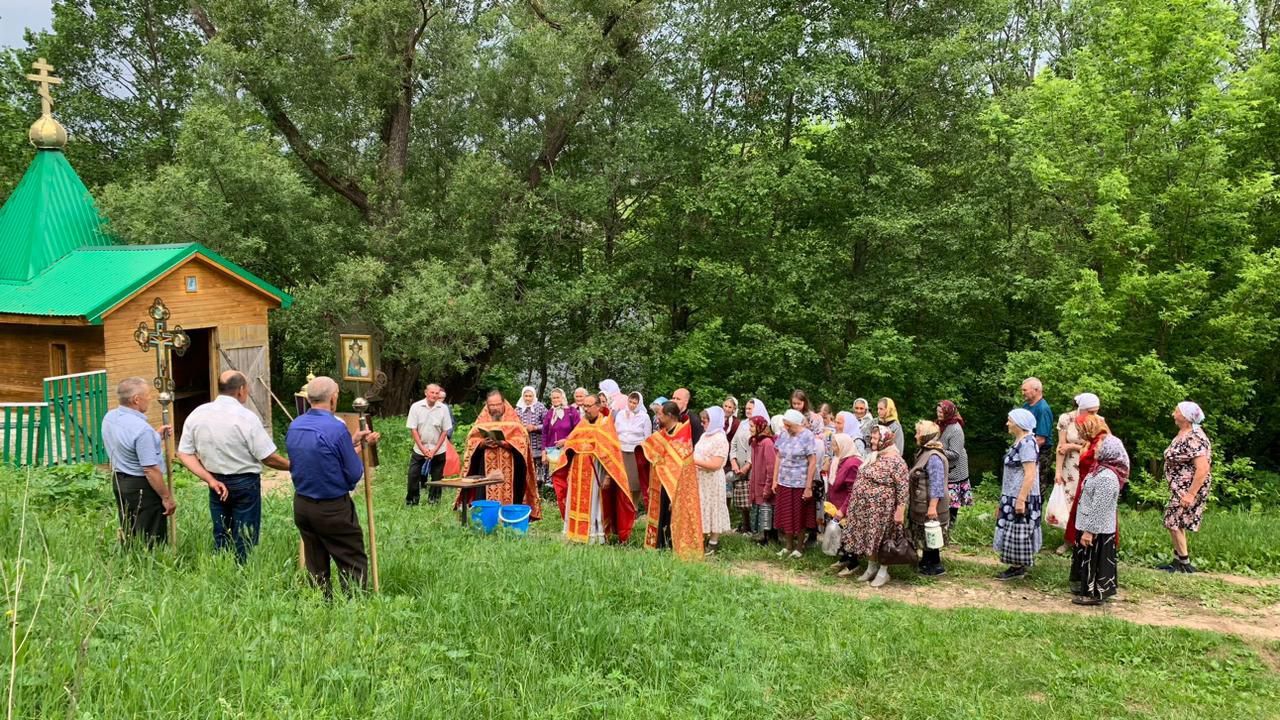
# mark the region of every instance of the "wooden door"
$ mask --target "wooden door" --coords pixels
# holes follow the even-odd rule
[[[230,348],[220,348],[219,352],[221,359],[221,371],[237,370],[244,374],[248,381],[250,390],[247,406],[256,413],[266,427],[270,430],[270,400],[268,390],[269,375],[267,345]]]

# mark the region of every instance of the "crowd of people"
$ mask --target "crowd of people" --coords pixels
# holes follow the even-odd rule
[[[515,405],[493,390],[467,434],[458,473],[484,476],[492,485],[458,491],[455,508],[482,498],[528,505],[534,521],[544,517],[541,491],[556,500],[559,529],[570,542],[624,544],[643,515],[644,545],[691,559],[717,554],[722,536],[737,532],[764,546],[776,544],[778,557],[796,559],[816,545],[835,558],[830,570],[880,588],[890,580],[888,566],[911,563],[925,576],[945,574],[941,553],[961,510],[973,503],[963,417],[954,400],[938,401],[933,417],[914,422],[911,459],[894,399],[855,399],[849,411],[814,405],[803,389],[792,392],[786,411],[772,414],[759,397],[740,405],[735,397],[692,411],[690,390],[681,388],[646,405],[644,397],[605,379],[597,391],[552,389],[545,405],[533,387],[524,387]],[[295,489],[294,520],[304,541],[306,565],[314,582],[329,590],[330,561],[336,562],[343,584],[364,584],[367,564],[359,522],[350,495],[364,472],[357,450],[380,439],[376,432],[354,433],[335,415],[340,387],[329,377],[314,378],[305,390],[312,409],[292,422],[286,438],[287,459],[244,404],[248,393],[244,376],[232,370],[219,379],[219,397],[188,417],[179,444],[179,460],[207,485],[216,548],[233,548],[242,563],[259,536],[261,464],[291,471]],[[1038,379],[1028,378],[1020,387],[1026,403],[1009,411],[1005,425],[1011,439],[999,471],[1001,486],[993,545],[1005,566],[1000,580],[1023,578],[1043,548],[1044,491],[1057,486],[1069,507],[1060,554],[1071,554],[1070,588],[1078,604],[1099,605],[1117,592],[1118,500],[1129,476],[1129,456],[1102,416],[1100,398],[1088,392],[1075,396],[1073,409],[1055,419]],[[118,385],[119,405],[102,422],[123,536],[165,543],[165,518],[177,507],[161,476],[161,435],[145,421],[152,390],[144,380],[131,377]],[[1186,532],[1198,530],[1209,493],[1211,450],[1200,407],[1188,400],[1171,411],[1177,431],[1163,458],[1171,495],[1163,517],[1175,555],[1164,571],[1192,573]],[[453,449],[454,417],[440,386],[431,384],[406,417],[413,444],[407,472],[406,505],[418,505],[423,484],[444,477]],[[440,487],[430,484],[427,503],[441,501]]]

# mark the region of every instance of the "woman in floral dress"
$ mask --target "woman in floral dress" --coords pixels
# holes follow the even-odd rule
[[[874,453],[862,467],[848,501],[841,547],[844,553],[868,557],[867,569],[858,577],[859,581],[870,581],[871,587],[880,587],[889,581],[888,568],[880,564],[878,558],[881,545],[894,526],[903,524],[908,500],[908,468],[896,447],[893,432],[888,426],[880,425],[873,428],[869,444]]]
[[[1165,452],[1165,477],[1170,486],[1171,496],[1164,513],[1164,525],[1170,532],[1175,558],[1173,562],[1158,568],[1170,572],[1193,573],[1197,571],[1190,561],[1186,530],[1197,531],[1200,526],[1210,490],[1211,443],[1201,427],[1205,415],[1195,402],[1186,401],[1178,404],[1172,416],[1178,428],[1177,434]]]

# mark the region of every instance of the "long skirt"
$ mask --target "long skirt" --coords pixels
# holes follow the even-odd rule
[[[745,509],[751,507],[748,476],[744,474],[732,474],[732,492],[731,496],[732,506],[737,509]]]
[[[806,501],[803,497],[806,489],[779,486],[775,495],[774,508],[773,526],[782,533],[788,535],[801,534],[816,525],[816,519],[812,511],[812,499]]]
[[[709,534],[719,534],[729,532],[732,528],[731,520],[726,502],[724,475],[722,471],[707,472],[699,470],[697,474],[698,478],[701,508],[702,528],[703,532]]]
[[[896,505],[895,491],[892,486],[868,481],[855,484],[848,502],[841,546],[846,553],[869,557],[877,555],[885,537],[894,526],[894,512]]]
[[[1094,535],[1092,546],[1087,547],[1078,544],[1074,547],[1069,579],[1071,592],[1076,595],[1101,599],[1109,598],[1116,594],[1118,583],[1118,571],[1116,537],[1114,533]]]

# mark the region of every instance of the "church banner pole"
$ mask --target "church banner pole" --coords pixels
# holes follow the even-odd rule
[[[371,445],[362,441],[361,456],[364,468],[364,493],[366,505],[366,520],[368,527],[369,550],[370,566],[372,577],[372,587],[375,592],[380,591],[379,572],[373,500],[373,482],[374,470]],[[353,400],[352,407],[358,414],[359,419],[358,430],[363,431],[369,430],[368,414],[369,402],[363,397],[357,397]]]

